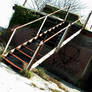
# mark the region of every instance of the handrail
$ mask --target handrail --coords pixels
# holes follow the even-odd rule
[[[30,70],[31,70],[38,66],[39,65],[48,58],[55,53],[56,47],[53,49],[41,58],[33,64]],[[72,39],[78,35],[79,33],[80,35],[81,30],[79,30],[71,36],[65,40],[63,42],[61,46],[60,47],[60,48],[67,44],[70,40],[71,42],[71,38]]]
[[[69,31],[69,27],[67,28],[66,29],[61,38],[60,39],[60,40],[56,48],[55,52],[57,53],[59,51],[60,47],[64,40]]]
[[[70,5],[67,10],[66,17],[65,15],[64,22],[65,22],[68,16],[70,7]]]
[[[47,17],[48,16],[46,16],[43,21],[37,33],[37,37],[39,35],[41,30],[42,30],[42,28],[44,25],[46,21]]]
[[[52,38],[60,33],[66,29],[80,20],[80,17],[79,19],[75,21],[70,24],[67,24],[69,25],[65,27],[50,37],[48,39],[44,40],[44,43],[51,39]]]
[[[38,46],[32,57],[32,58],[26,68],[26,70],[30,70],[31,66],[31,64],[34,60],[38,54],[40,50],[44,43],[42,42],[44,41],[41,41]]]
[[[45,18],[46,17],[47,17],[56,13],[62,10],[63,9],[60,9],[56,11],[44,16],[32,21],[22,25],[17,27],[12,30],[14,30],[10,38],[9,39],[5,48],[2,55],[4,55],[12,39],[16,31],[17,30],[28,25],[40,20]]]
[[[41,33],[40,32],[42,29],[45,23],[48,16],[46,16],[43,21],[38,31],[37,36]],[[69,6],[66,12],[66,15],[63,21],[64,24],[68,16],[69,12],[70,6]]]
[[[63,9],[60,9],[56,11],[46,15],[37,19],[30,22],[24,24],[15,28],[16,30],[26,26],[35,22],[45,18],[46,17],[48,17],[62,10]]]
[[[85,23],[81,29],[80,29],[75,33],[64,41],[60,42],[59,47],[60,48],[67,44],[69,42],[74,38],[81,33],[81,32],[86,26],[90,17],[92,13],[92,11],[91,11],[88,16],[85,22]],[[31,70],[36,67],[49,57],[53,54],[54,54],[57,48],[56,46],[55,48],[48,53],[40,59],[35,63],[33,65],[30,70]],[[66,27],[66,30],[68,28],[70,24]],[[72,26],[76,21],[72,23],[71,24]],[[86,70],[87,69],[85,69],[84,74]],[[64,29],[63,28],[63,30],[64,30]],[[61,31],[62,31],[62,30],[61,29]],[[67,30],[66,31],[67,33]],[[63,36],[64,36],[64,35],[63,34]],[[82,74],[82,76],[83,76],[83,75]]]

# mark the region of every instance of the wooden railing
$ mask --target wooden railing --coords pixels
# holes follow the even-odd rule
[[[21,28],[25,27],[26,26],[30,24],[31,24],[36,22],[39,21],[39,20],[44,19],[43,23],[42,24],[39,30],[38,30],[37,37],[39,34],[48,16],[50,16],[62,10],[62,9],[60,9],[56,11],[32,21],[33,21],[29,22],[28,23],[24,24],[13,29],[13,32],[8,41],[7,44],[3,52],[3,54],[2,55],[4,55],[6,52],[10,44],[10,43],[16,32],[16,30],[20,29]],[[68,15],[69,9],[70,7],[68,8],[67,13],[65,17],[64,21],[66,21],[66,19]],[[45,19],[44,18],[45,18]]]
[[[84,28],[85,28],[92,13],[92,11],[91,11],[88,16],[82,28],[80,29],[75,33],[65,40],[64,40],[66,33],[67,35],[68,29],[71,25],[69,24],[66,28],[59,31],[60,32],[62,32],[62,30],[66,30],[65,31],[63,35],[60,40],[60,41],[57,46],[58,47],[56,47],[44,56],[35,63],[34,63],[30,69],[31,70],[38,66],[40,64],[52,55],[57,52],[59,52],[57,51],[61,48],[73,39],[78,35],[79,35]],[[51,39],[52,35],[49,39],[45,40],[44,44],[47,40]],[[72,23],[72,26],[75,22],[76,23],[76,21]],[[53,38],[55,35],[54,33]],[[77,19],[77,21],[78,21],[78,20]],[[57,33],[56,34],[57,36]],[[57,50],[57,48],[58,48],[58,49]]]

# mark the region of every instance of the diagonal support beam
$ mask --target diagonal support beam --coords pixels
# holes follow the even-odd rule
[[[15,28],[10,38],[9,39],[7,44],[4,50],[2,55],[4,55],[8,48],[12,39],[13,38],[15,33],[16,33],[16,29]]]
[[[43,62],[47,59],[52,55],[55,53],[56,48],[55,48],[49,52],[44,56],[33,64],[31,68],[31,71],[33,69]],[[61,46],[59,47],[61,48],[73,39],[78,35],[80,34],[81,30],[82,29],[79,30],[71,36],[64,41],[63,42]]]
[[[29,63],[26,69],[26,70],[30,70],[30,69],[32,65],[32,63],[37,56],[39,52],[40,51],[42,46],[43,46],[43,41],[41,41],[39,45],[33,55],[32,58]]]
[[[67,11],[64,21],[65,22],[68,16],[69,12],[69,10],[71,6],[69,6],[67,10]]]
[[[37,36],[39,36],[40,32],[42,29],[45,23],[48,16],[46,16],[43,21],[38,31]]]
[[[12,39],[15,34],[16,30],[17,30],[24,27],[28,25],[36,22],[47,17],[52,15],[62,10],[63,9],[58,9],[60,10],[57,10],[45,16],[44,16],[32,21],[22,25],[15,28],[14,29],[14,30],[8,41],[6,46],[4,50],[2,55],[4,55],[6,52],[9,46]]]
[[[71,36],[64,41],[62,42],[61,40],[62,44],[60,45],[60,49],[61,48],[73,39],[78,35],[81,33],[82,29],[84,29],[86,27],[86,23],[87,24],[90,17],[92,13],[92,11],[91,11],[87,18],[83,27]],[[55,48],[52,50],[40,59],[35,63],[32,65],[31,70],[33,69],[43,62],[48,58],[55,53],[56,48]],[[75,23],[77,22],[72,23],[71,25]],[[84,73],[86,71],[85,69]],[[68,27],[69,27],[69,26],[68,25]],[[68,29],[68,28],[67,27],[67,29]],[[67,31],[67,30],[66,29],[66,31]]]
[[[86,26],[92,14],[92,11],[91,11],[88,16],[86,20],[84,26],[83,24],[82,30],[85,29]]]
[[[65,31],[58,44],[55,51],[57,53],[59,51],[60,47],[62,44],[69,30],[69,26]]]

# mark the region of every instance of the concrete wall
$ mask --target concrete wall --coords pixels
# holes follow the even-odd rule
[[[75,84],[82,85],[82,81],[84,83],[89,77],[89,76],[92,72],[92,68],[89,68],[90,63],[90,59],[92,55],[92,37],[90,37],[87,35],[85,35],[81,34],[71,41],[66,45],[62,48],[61,48],[59,52],[53,55],[48,59],[44,62],[43,61],[42,66],[46,67],[49,71],[53,72],[59,76],[59,77],[64,78],[64,79],[69,81]],[[92,36],[92,33],[91,34]]]

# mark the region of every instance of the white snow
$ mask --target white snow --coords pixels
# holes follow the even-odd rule
[[[27,79],[21,76],[20,76],[11,70],[6,66],[4,64],[0,63],[0,91],[3,92],[31,92],[29,91],[34,92],[44,92],[42,91],[37,88],[31,87],[33,86],[28,85],[30,82],[31,81]]]
[[[65,92],[65,91],[59,88],[58,87],[56,84],[50,81],[49,82],[44,80],[37,75],[35,73],[34,76],[30,80],[22,76],[21,76],[13,71],[13,70],[8,67],[4,64],[0,62],[0,92],[53,92],[49,89],[51,88],[52,89],[56,89],[60,91],[61,92]],[[77,90],[72,86],[69,87],[64,84],[62,84],[65,88],[69,90],[69,92],[82,92]],[[36,86],[36,87],[33,85],[34,83]],[[40,89],[43,88],[43,90]]]

